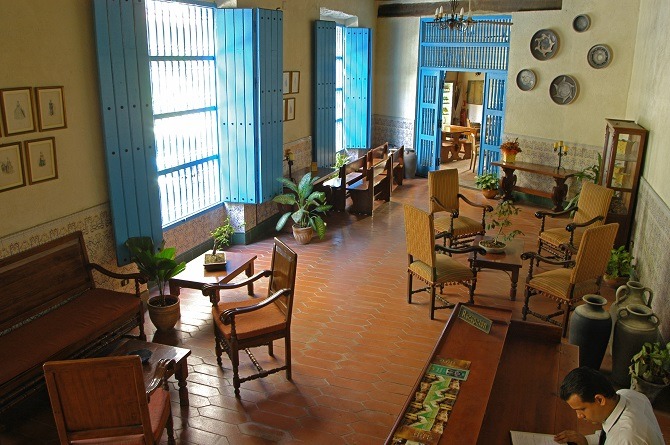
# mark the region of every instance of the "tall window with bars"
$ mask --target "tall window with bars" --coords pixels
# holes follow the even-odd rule
[[[148,49],[149,53],[155,141],[163,227],[180,221],[221,202],[219,143],[217,124],[217,104],[214,25],[214,9],[185,3],[146,0]]]
[[[338,152],[345,148],[344,133],[344,71],[345,67],[344,62],[344,27],[340,25],[336,25],[336,60],[335,89],[336,98],[335,119],[335,128],[336,132],[335,149]]]

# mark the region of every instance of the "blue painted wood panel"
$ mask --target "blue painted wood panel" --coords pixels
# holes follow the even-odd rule
[[[336,84],[335,80],[336,72],[336,22],[324,21],[315,21],[314,30],[314,99],[313,158],[319,167],[331,167],[335,162],[335,145],[336,129],[335,125],[336,113],[336,99],[335,94]]]
[[[345,97],[344,124],[345,142],[346,148],[366,148],[371,146],[371,133],[370,129],[371,117],[371,36],[370,29],[364,28],[345,28],[345,70],[344,91]]]
[[[482,128],[480,135],[480,156],[478,168],[478,173],[488,172],[492,172],[499,169],[490,165],[491,162],[500,160],[500,146],[502,142],[506,93],[507,74],[498,72],[487,72],[484,86]]]
[[[418,90],[417,99],[418,100],[415,150],[417,157],[417,173],[421,176],[427,176],[428,172],[439,168],[438,161],[441,135],[440,128],[440,121],[443,75],[441,70],[426,68],[421,68],[419,72]]]

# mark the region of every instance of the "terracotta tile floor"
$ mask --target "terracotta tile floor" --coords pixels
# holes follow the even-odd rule
[[[239,402],[233,395],[230,362],[225,356],[223,371],[216,366],[209,303],[198,291],[182,290],[182,319],[176,330],[169,336],[153,336],[153,328],[147,316],[146,328],[152,340],[190,348],[188,387],[190,408],[179,407],[176,391],[172,391],[176,434],[179,444],[382,444],[451,312],[447,310],[436,311],[436,320],[430,321],[427,294],[417,294],[412,305],[406,303],[406,260],[402,206],[406,202],[426,209],[428,203],[426,179],[405,180],[394,193],[391,204],[378,203],[373,217],[334,213],[328,217],[328,232],[324,240],[316,239],[307,246],[297,245],[288,233],[279,234],[299,255],[293,323],[293,382],[287,382],[284,372],[243,384]],[[2,421],[9,427],[0,436],[0,445],[57,443],[47,397],[43,394],[28,405],[8,414]],[[517,318],[521,317],[523,285],[526,269],[526,264],[521,273],[517,302],[509,301],[509,277],[501,271],[484,271],[480,273],[475,299],[477,303],[511,309]],[[532,216],[538,208],[521,203],[523,211],[515,220],[515,226],[522,230],[526,250],[535,250],[538,220]],[[258,255],[256,270],[269,267],[272,237],[248,246],[234,246],[231,250],[248,251]],[[466,288],[451,286],[444,290],[450,301],[467,301]],[[466,197],[479,202],[486,201],[477,190],[461,188]],[[261,347],[255,354],[262,364],[270,365],[274,362]],[[670,431],[666,414],[670,409],[656,410],[665,430]],[[284,354],[283,342],[275,342],[276,360],[282,362]],[[243,289],[223,295],[229,299],[247,298]],[[242,356],[242,373],[251,368],[251,361]],[[261,296],[267,284],[265,280],[256,286],[256,295]],[[463,207],[463,214],[476,217],[477,213]],[[565,220],[550,221],[555,226],[564,226]],[[472,174],[462,173],[464,180],[472,182]],[[611,359],[607,357],[603,368],[611,367]],[[461,168],[462,161],[451,165]]]

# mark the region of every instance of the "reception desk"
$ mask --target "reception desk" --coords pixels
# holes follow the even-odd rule
[[[437,356],[471,361],[470,372],[466,381],[462,382],[455,404],[438,444],[511,444],[509,430],[552,433],[567,429],[573,429],[586,434],[594,432],[593,427],[578,419],[568,405],[559,398],[558,391],[562,379],[572,369],[578,366],[578,347],[561,343],[561,329],[550,325],[512,320],[510,310],[458,303],[455,308],[386,441],[387,445],[393,443],[393,434],[402,423],[403,416],[410,404],[429,365]],[[486,334],[456,316],[463,305],[494,321],[490,333]]]

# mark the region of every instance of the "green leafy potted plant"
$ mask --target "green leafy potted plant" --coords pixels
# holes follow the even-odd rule
[[[482,193],[486,198],[491,199],[496,196],[499,185],[499,179],[497,174],[493,173],[486,173],[482,175],[475,176],[475,184],[478,188],[482,190]]]
[[[318,191],[313,191],[313,185],[320,178],[316,177],[312,178],[309,171],[301,179],[297,185],[291,181],[285,178],[277,178],[290,193],[286,193],[276,196],[272,201],[282,204],[292,206],[292,210],[287,212],[282,215],[276,225],[276,230],[281,230],[290,218],[293,222],[293,230],[294,238],[301,244],[306,244],[310,242],[314,232],[316,232],[320,239],[323,239],[326,229],[326,225],[320,215],[326,213],[332,206],[325,203],[325,193]]]
[[[210,232],[210,234],[214,240],[212,254],[206,253],[205,256],[204,266],[206,270],[220,270],[225,268],[226,260],[225,252],[222,251],[217,254],[217,249],[223,250],[224,247],[230,245],[234,232],[234,228],[230,222],[230,217],[228,216],[224,221],[222,225]]]
[[[620,246],[619,248],[611,250],[611,254],[607,264],[606,270],[603,279],[603,283],[612,287],[617,287],[624,284],[629,280],[634,268],[632,254],[626,250],[625,246]]]
[[[151,237],[131,237],[125,242],[126,247],[130,250],[132,261],[137,265],[139,272],[149,280],[155,283],[158,289],[159,295],[149,299],[147,303],[150,318],[158,330],[165,331],[173,328],[180,316],[180,298],[165,293],[165,287],[169,279],[185,270],[186,262],[176,262],[176,249],[172,247],[168,248],[156,249]]]
[[[666,344],[659,342],[652,343],[646,342],[637,354],[633,356],[629,370],[631,377],[631,388],[645,394],[652,403],[660,391],[670,384],[670,343]]]
[[[510,241],[516,236],[523,233],[517,229],[505,234],[506,229],[512,225],[510,218],[513,215],[518,215],[521,210],[514,205],[513,201],[509,200],[503,200],[495,207],[494,211],[490,213],[490,219],[486,225],[486,230],[492,230],[497,229],[497,232],[492,239],[479,241],[479,245],[491,253],[502,253],[506,246],[505,241]]]

